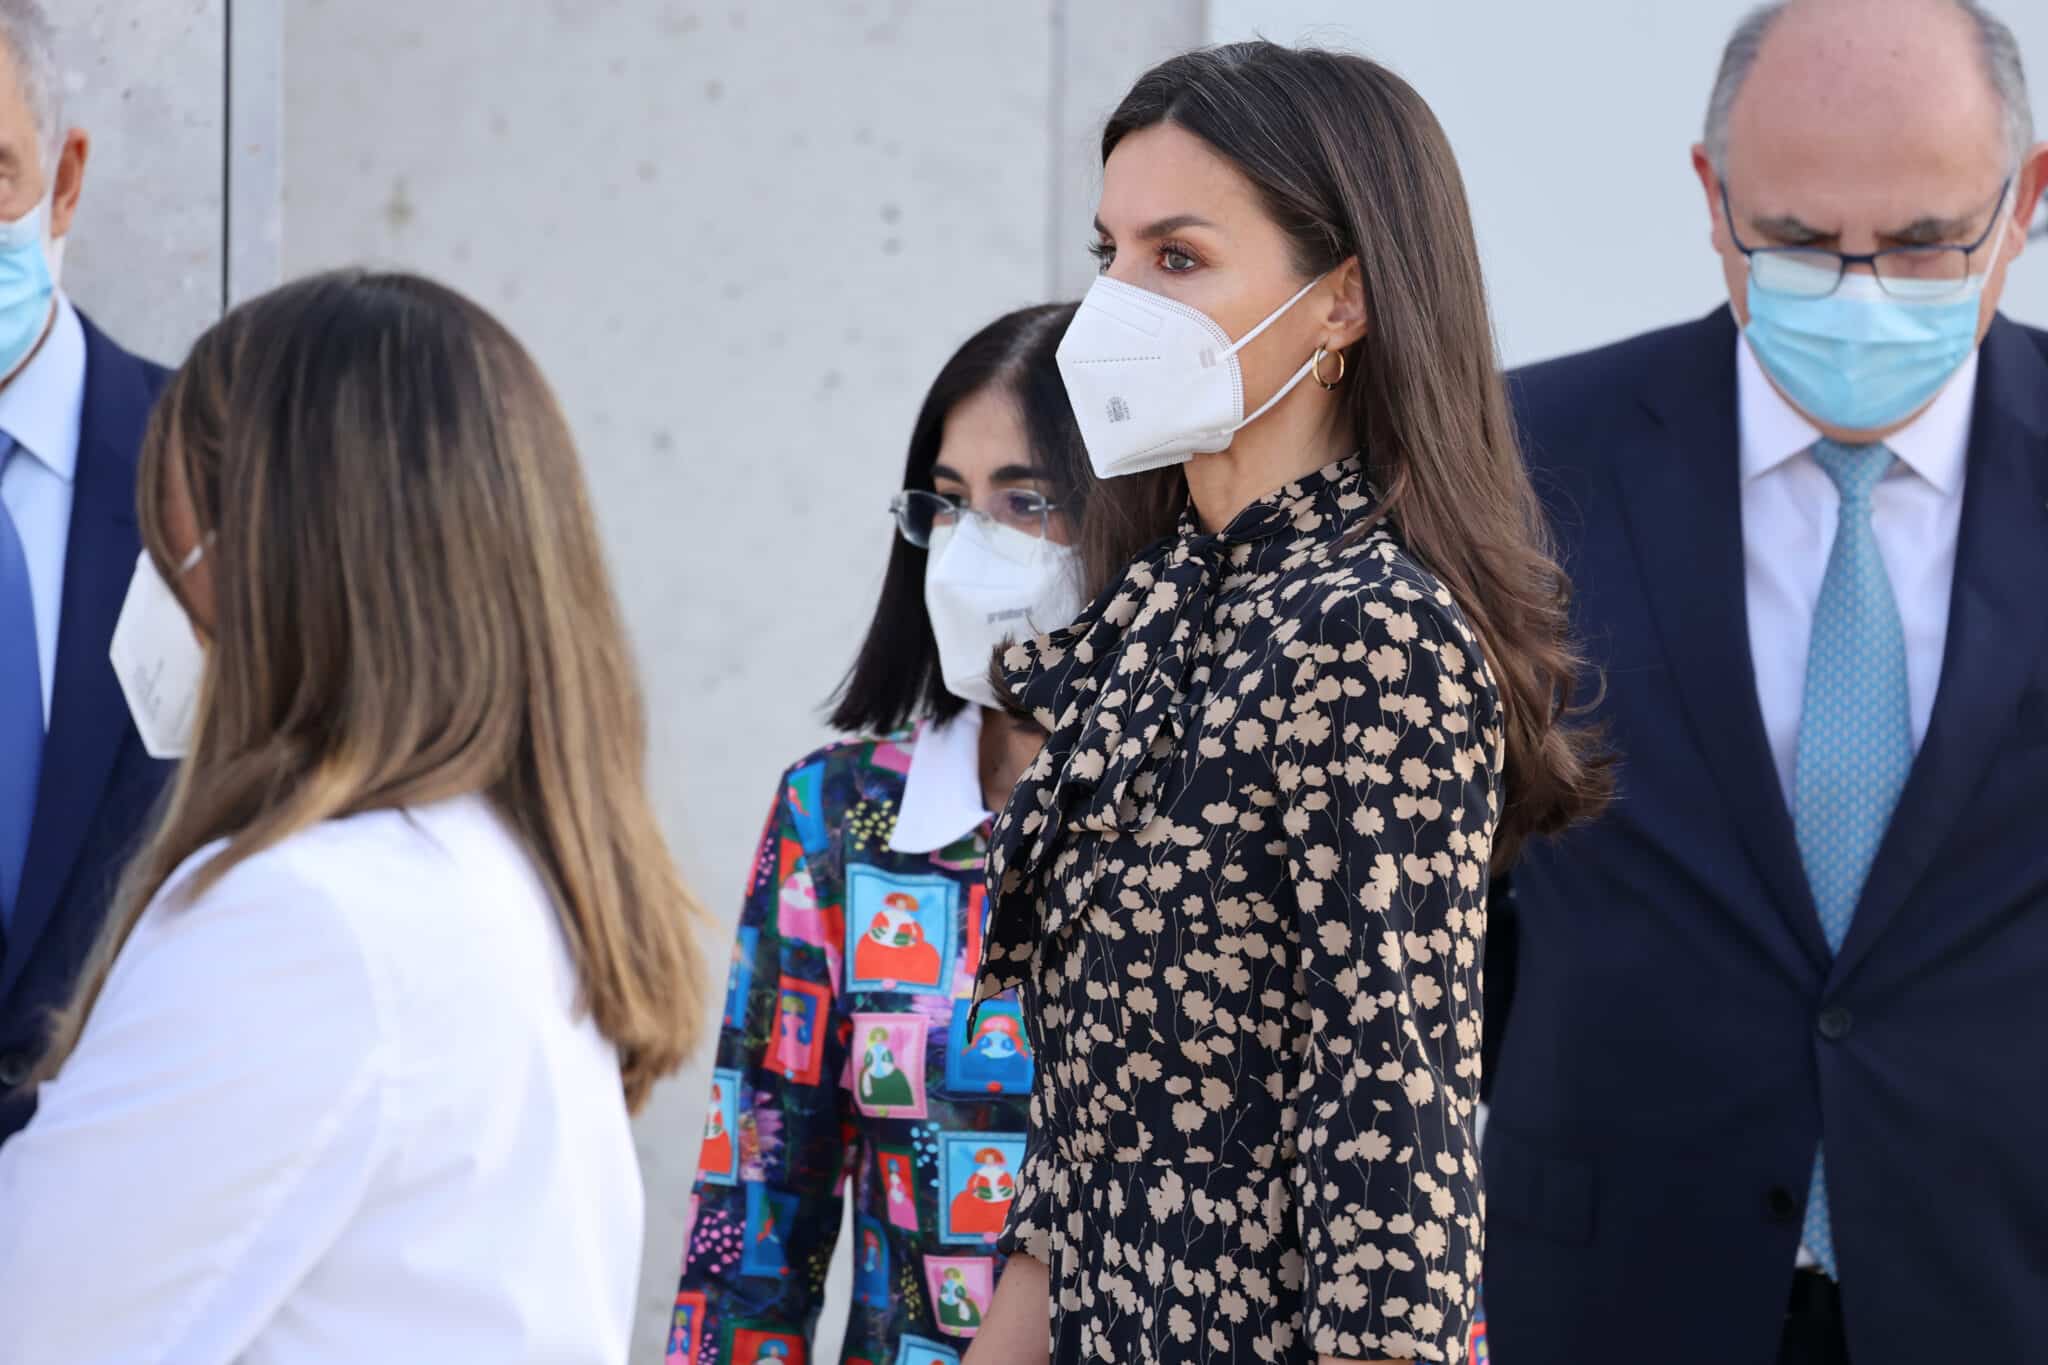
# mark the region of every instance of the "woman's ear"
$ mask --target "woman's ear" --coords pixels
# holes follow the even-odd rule
[[[1324,320],[1328,338],[1324,344],[1329,351],[1340,352],[1348,349],[1364,337],[1369,329],[1368,308],[1362,269],[1357,256],[1348,258],[1331,272],[1328,278],[1333,287],[1330,305]]]

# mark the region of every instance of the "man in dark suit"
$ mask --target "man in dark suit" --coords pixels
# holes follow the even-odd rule
[[[49,1011],[64,1001],[102,922],[114,883],[168,775],[142,748],[108,657],[111,636],[139,551],[135,509],[136,456],[145,421],[165,373],[118,348],[76,311],[58,286],[63,244],[75,218],[90,147],[85,133],[64,127],[49,24],[34,0],[0,1],[0,186],[0,1141],[26,1124],[34,1104],[18,1091],[40,1052]]]
[[[2048,1359],[2048,1104],[2041,1050],[2048,1039],[2048,337],[1996,313],[2048,173],[2011,32],[1964,0],[1798,0],[1758,12],[1731,40],[1695,162],[1733,305],[1694,322],[1524,371],[1512,379],[1527,453],[1577,588],[1576,625],[1606,688],[1596,711],[1622,763],[1618,801],[1597,824],[1531,850],[1515,871],[1490,979],[1514,993],[1488,1002],[1498,1045],[1486,1153],[1490,1221],[1485,1293],[1497,1356],[1513,1365],[2015,1362]]]

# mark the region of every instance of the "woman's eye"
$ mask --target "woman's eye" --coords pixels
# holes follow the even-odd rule
[[[1115,251],[1113,246],[1106,242],[1097,241],[1089,244],[1087,250],[1096,262],[1098,273],[1106,272],[1114,262]]]
[[[1182,273],[1194,269],[1197,263],[1192,256],[1182,250],[1170,246],[1161,249],[1160,264],[1170,273]]]

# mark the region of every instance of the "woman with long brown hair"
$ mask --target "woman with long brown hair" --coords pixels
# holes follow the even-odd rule
[[[1009,688],[1052,734],[997,824],[988,868],[994,906],[979,994],[1019,987],[1038,1068],[1028,1153],[1002,1246],[1013,1256],[974,1355],[1004,1365],[1048,1357],[1060,1360],[1463,1360],[1468,1353],[1485,1222],[1475,1137],[1487,881],[1523,841],[1595,810],[1606,780],[1586,737],[1565,726],[1577,661],[1566,642],[1565,589],[1511,432],[1463,186],[1442,129],[1413,89],[1358,56],[1252,43],[1184,54],[1145,74],[1107,123],[1096,249],[1104,269],[1060,347],[1060,365],[1097,473],[1152,476],[1177,465],[1189,502],[1179,535],[1148,554],[1075,627],[1010,652]]]
[[[145,736],[184,755],[161,825],[130,867],[116,910],[41,1068],[37,1116],[0,1154],[0,1310],[10,1360],[70,1361],[624,1360],[641,1246],[641,1189],[627,1117],[702,1032],[702,919],[667,854],[645,791],[641,700],[570,434],[547,385],[517,341],[473,303],[417,277],[347,272],[297,282],[240,307],[200,339],[158,406],[140,459],[139,510],[145,553],[114,641],[115,661]]]

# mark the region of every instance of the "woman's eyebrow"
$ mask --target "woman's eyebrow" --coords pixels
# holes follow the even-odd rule
[[[1160,219],[1137,232],[1136,237],[1140,240],[1157,240],[1189,228],[1216,228],[1214,223],[1198,215],[1190,213],[1180,213]],[[1113,236],[1098,217],[1094,221],[1094,226],[1098,234],[1103,237]]]

